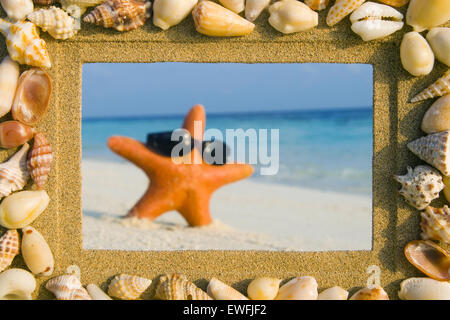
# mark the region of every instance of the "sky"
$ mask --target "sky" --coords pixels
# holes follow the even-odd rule
[[[373,106],[373,70],[371,65],[355,64],[245,64],[223,63],[208,64],[202,63],[172,63],[124,64],[116,64],[96,63],[83,65],[82,108],[84,118],[107,118],[164,115],[180,115],[193,105],[199,103],[205,105],[210,113],[224,113],[287,110],[285,111],[341,108],[365,108]]]

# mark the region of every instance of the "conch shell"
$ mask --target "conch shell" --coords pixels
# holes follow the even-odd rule
[[[187,279],[184,275],[178,274],[168,274],[160,277],[159,283],[156,289],[156,293],[155,298],[162,300],[212,300],[212,298],[206,293],[197,287]]]
[[[404,69],[414,76],[421,76],[429,74],[433,70],[435,58],[432,50],[427,41],[417,32],[413,31],[405,34],[402,40],[400,48],[400,52],[401,62]]]
[[[79,280],[76,276],[72,275],[63,275],[51,279],[46,283],[45,287],[55,295],[57,300],[92,300],[87,291],[83,287]]]
[[[50,248],[45,239],[37,230],[30,226],[29,226],[22,229],[22,255],[27,266],[33,274],[40,276],[49,276],[53,273],[54,265],[54,260],[53,255]]]
[[[266,7],[270,4],[271,0],[246,0],[245,5],[245,17],[247,20],[252,22],[256,20]]]
[[[436,208],[429,206],[421,214],[422,219],[420,224],[422,231],[421,235],[422,239],[427,240],[436,240],[441,241],[447,244],[450,244],[450,208],[446,205],[442,208]]]
[[[325,9],[328,5],[330,0],[304,0],[305,4],[309,6],[312,10],[319,11]]]
[[[439,193],[444,187],[442,177],[437,170],[425,165],[421,165],[416,167],[413,171],[411,167],[407,168],[407,174],[402,176],[398,175],[393,176],[394,180],[402,184],[402,188],[398,191],[405,198],[408,203],[419,210],[425,209],[431,202],[433,200],[439,197]]]
[[[48,32],[52,37],[56,39],[63,40],[73,37],[78,31],[75,19],[67,14],[67,12],[59,8],[53,6],[45,10],[44,8],[33,12],[27,16],[28,20],[29,20],[41,28],[44,32]]]
[[[434,133],[450,130],[450,95],[447,95],[440,98],[432,104],[432,106],[428,109],[423,118],[421,126],[422,131],[429,134]]]
[[[326,22],[328,26],[333,26],[338,23],[348,15],[350,14],[365,2],[365,0],[336,0],[335,4],[331,7],[326,18]]]
[[[124,300],[134,300],[138,299],[147,288],[151,285],[152,281],[148,279],[140,277],[124,274],[122,274],[115,277],[111,282],[108,289],[108,295],[117,298]]]
[[[32,274],[22,269],[12,268],[0,273],[0,300],[32,300],[32,294],[36,288],[36,282]]]
[[[150,12],[151,2],[143,2],[135,0],[106,0],[87,15],[83,19],[84,22],[102,26],[106,28],[113,28],[119,31],[128,31],[136,29],[142,26],[149,17],[150,19]]]
[[[63,9],[68,12],[71,16],[76,17],[81,17],[86,11],[88,7],[92,7],[100,4],[105,1],[103,0],[58,0],[61,4]],[[40,0],[43,1],[52,1],[50,0]]]
[[[20,74],[19,65],[8,56],[6,56],[0,64],[0,117],[2,117],[8,113],[11,109],[13,101],[17,87],[18,81]]]
[[[450,300],[450,283],[436,280],[428,278],[409,278],[400,283],[400,287],[401,289],[398,294],[401,300]]]
[[[19,255],[20,247],[20,242],[19,235],[17,230],[8,230],[0,239],[0,272],[1,272],[10,266],[13,260],[18,253]]]
[[[226,8],[238,14],[245,10],[245,0],[219,0],[220,3]]]
[[[12,148],[17,147],[24,144],[28,141],[32,139],[34,135],[34,129],[17,121],[7,121],[0,123],[0,148]]]
[[[269,8],[270,17],[269,18],[269,24],[278,31],[287,34],[308,30],[318,26],[318,13],[309,8],[308,6],[301,2],[294,0],[283,0],[274,3]]]
[[[318,296],[318,286],[317,282],[314,278],[309,276],[303,277],[296,277],[280,287],[279,292],[275,300],[316,300]]]
[[[367,287],[359,290],[353,295],[352,296],[349,300],[389,300],[389,296],[388,295],[383,288],[379,287],[375,288],[367,288]]]
[[[209,283],[207,289],[207,293],[216,300],[248,300],[248,298],[243,295],[239,292],[233,288],[227,285],[221,281],[216,278],[212,278]]]
[[[94,284],[90,284],[86,286],[86,290],[87,290],[92,300],[112,300],[101,288]]]
[[[414,31],[421,32],[428,29],[441,25],[447,22],[450,18],[450,1],[446,0],[411,0],[408,9],[406,16],[406,23],[413,27]]]
[[[50,145],[43,133],[37,133],[34,138],[34,145],[29,154],[28,159],[27,165],[32,178],[39,189],[43,189],[47,180],[53,158],[52,150]]]
[[[1,5],[7,14],[9,19],[14,20],[24,20],[29,13],[33,12],[34,8],[33,1],[31,0],[0,0]]]
[[[12,59],[20,64],[25,64],[33,66],[51,68],[51,63],[44,40],[40,39],[38,30],[33,23],[24,21],[19,21],[15,23],[12,23],[0,18],[0,31],[5,37],[9,54]]]
[[[247,289],[248,297],[252,300],[271,300],[275,299],[279,291],[279,287],[281,280],[276,278],[262,277],[264,278],[259,278],[252,280]]]
[[[323,291],[318,295],[318,299],[316,300],[347,300],[348,298],[349,292],[342,288],[338,286],[334,286],[336,287],[329,288]]]
[[[153,23],[157,26],[164,30],[166,30],[173,26],[178,24],[186,18],[192,11],[195,6],[198,2],[198,0],[155,0],[153,4]]]
[[[450,281],[450,253],[433,242],[428,240],[416,240],[408,243],[404,249],[404,254],[410,263],[422,272],[431,278],[441,281]]]
[[[435,55],[436,59],[440,61],[450,67],[450,28],[446,28],[440,27],[442,28],[434,28],[429,31],[426,38],[432,49]]]
[[[437,97],[444,96],[442,95],[450,94],[450,68],[442,77],[437,80],[432,84],[417,95],[411,100],[412,103],[432,98]]]
[[[408,0],[377,0],[387,5],[393,6],[396,7],[401,7],[405,5],[410,1]]]
[[[25,186],[27,182],[30,177],[26,163],[29,146],[26,142],[22,148],[7,161],[1,164],[0,165],[0,198],[2,198],[10,195],[12,192],[22,190]]]

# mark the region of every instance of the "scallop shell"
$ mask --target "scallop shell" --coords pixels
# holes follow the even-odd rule
[[[264,278],[259,278],[252,280],[247,289],[247,293],[249,298],[253,300],[271,300],[275,299],[279,291],[279,286],[282,280],[275,278],[262,277]]]
[[[442,28],[434,28],[429,31],[426,38],[432,49],[435,55],[436,59],[450,67],[450,28],[446,28],[440,27]]]
[[[425,209],[431,202],[433,200],[439,197],[439,193],[444,187],[442,177],[437,170],[425,165],[421,165],[412,170],[411,167],[407,167],[407,174],[402,176],[398,175],[394,175],[393,178],[398,182],[402,184],[402,187],[399,193],[404,196],[407,202],[414,207],[420,210]]]
[[[417,76],[421,76],[429,74],[433,70],[434,64],[434,54],[431,48],[426,40],[417,32],[410,32],[405,34],[402,40],[400,48],[400,53],[401,61],[403,68],[407,71],[412,75]]]
[[[209,283],[207,289],[207,293],[216,300],[248,300],[248,298],[243,295],[239,292],[216,278],[212,278]]]
[[[433,242],[428,240],[417,240],[408,243],[404,249],[404,254],[410,263],[422,272],[431,278],[441,281],[450,281],[450,253]]]
[[[148,279],[140,277],[124,274],[122,274],[115,277],[111,282],[109,286],[108,293],[110,296],[124,300],[134,300],[138,299],[143,292],[151,285],[152,281]]]
[[[39,33],[36,27],[33,23],[24,21],[19,21],[15,23],[12,23],[0,18],[0,31],[5,37],[8,51],[11,58],[20,64],[25,64],[33,66],[51,68],[51,62],[44,40],[39,38]]]
[[[269,8],[270,17],[269,18],[269,24],[278,31],[287,34],[303,31],[310,30],[318,25],[318,13],[310,9],[308,6],[301,2],[294,0],[283,0],[274,3]]]
[[[27,154],[29,148],[29,144],[24,144],[22,148],[16,153],[7,161],[1,164],[0,165],[0,198],[2,198],[10,195],[12,192],[22,190],[25,186],[27,182],[30,177],[26,164]]]
[[[421,214],[422,219],[420,224],[422,231],[421,235],[422,239],[427,240],[436,240],[441,241],[447,244],[450,244],[450,208],[446,205],[442,208],[436,208],[429,206]]]
[[[410,1],[408,0],[378,0],[378,1],[390,6],[399,7],[401,7],[405,5]]]
[[[52,150],[50,145],[43,133],[37,133],[34,138],[34,145],[29,154],[28,159],[27,165],[32,178],[39,189],[43,189],[47,180],[50,171],[53,158]]]
[[[32,223],[46,208],[49,202],[49,198],[47,194],[44,190],[39,191],[23,191],[15,193],[5,198],[0,205],[0,225],[9,229],[14,229],[23,228]]]
[[[448,155],[450,150],[449,145],[450,141],[449,139],[450,135],[450,131],[445,131],[426,136],[410,142],[407,146],[411,152],[412,152],[421,159],[426,162],[430,164],[440,171],[445,176],[450,175],[450,159]]]
[[[406,23],[413,27],[414,31],[421,32],[428,29],[441,25],[447,22],[450,18],[450,1],[446,0],[411,0],[408,9],[406,16]]]
[[[46,283],[45,287],[55,295],[57,300],[92,300],[88,293],[82,286],[79,279],[75,276],[71,275],[63,275],[51,279]]]
[[[35,11],[27,16],[28,20],[29,20],[41,28],[44,32],[48,32],[53,38],[63,40],[73,37],[79,30],[76,26],[76,22],[74,18],[70,17],[67,12],[59,8],[53,6],[47,9],[42,9]]]
[[[328,26],[333,26],[338,23],[348,15],[350,14],[365,2],[365,0],[336,0],[335,4],[331,7],[326,18],[326,22]]]
[[[450,130],[450,95],[447,95],[440,98],[432,104],[432,106],[428,109],[423,118],[421,126],[422,131],[429,134],[434,133]]]
[[[330,1],[331,0],[304,0],[305,4],[309,6],[312,10],[319,11],[325,9],[328,5]]]
[[[34,8],[33,1],[31,0],[0,0],[0,3],[3,8],[7,14],[8,18],[12,20],[24,20],[29,13],[33,12]]]
[[[58,0],[61,4],[63,9],[70,13],[73,17],[81,17],[85,12],[88,7],[91,7],[96,6],[101,4],[105,0]],[[71,12],[75,10],[79,11],[77,13],[73,14]],[[46,1],[48,0],[43,0]]]
[[[13,101],[17,87],[18,81],[20,74],[19,65],[8,56],[6,56],[0,64],[0,117],[2,117],[8,113],[11,109]]]
[[[437,97],[444,96],[442,95],[450,94],[450,68],[444,75],[424,90],[414,97],[411,101],[412,103],[432,98]]]
[[[317,300],[347,300],[348,298],[349,292],[342,288],[338,286],[334,286],[336,287],[329,288],[321,292],[318,296]]]
[[[17,230],[8,230],[0,239],[0,272],[1,272],[10,266],[13,260],[17,254],[19,254],[20,249],[19,236]]]
[[[450,283],[446,282],[438,281],[433,279],[427,278],[409,278],[400,283],[400,288],[401,288],[398,294],[401,300],[450,300]]]
[[[309,276],[303,277],[298,277],[291,280],[279,288],[279,292],[275,299],[276,300],[316,300],[318,296],[318,290],[317,292],[318,285],[315,279]]]
[[[245,17],[247,20],[252,22],[256,20],[266,7],[270,4],[271,0],[246,0],[245,5]]]
[[[90,284],[86,286],[86,288],[92,300],[112,300],[103,290],[96,285],[94,284]]]
[[[0,123],[0,148],[12,148],[17,147],[24,144],[28,141],[32,139],[34,134],[34,129],[17,121],[7,121]]]
[[[377,288],[363,288],[357,291],[349,300],[389,300],[389,296],[388,295],[383,288],[379,287]]]
[[[47,72],[39,68],[33,68],[26,71],[21,75],[12,107],[12,115],[13,119],[30,126],[36,125],[46,113],[49,106],[52,92],[52,81]]]
[[[363,4],[351,14],[350,19],[352,23],[351,29],[365,41],[369,41],[385,37],[403,28],[404,23],[402,22],[403,16],[401,13],[389,6],[375,3],[373,2],[367,2]]]
[[[99,25],[108,28],[113,28],[119,31],[129,31],[141,27],[150,16],[150,12],[151,2],[142,2],[134,0],[107,0],[98,6],[82,19],[84,22]]]
[[[202,1],[196,5],[192,13],[196,29],[199,33],[210,36],[243,36],[251,33],[254,29],[255,25],[232,11],[225,8],[216,3],[209,1]]]
[[[157,26],[164,30],[166,30],[173,26],[178,24],[186,18],[192,11],[195,6],[198,2],[198,0],[155,0],[153,4],[153,23]]]
[[[245,8],[245,0],[219,0],[220,3],[226,8],[236,13],[241,13]]]
[[[27,266],[33,274],[40,276],[49,276],[53,273],[54,265],[54,260],[53,255],[50,248],[45,239],[35,228],[29,226],[22,229],[22,255]]]
[[[32,1],[36,4],[43,5],[50,5],[54,4],[58,2],[58,0],[34,0]]]
[[[32,294],[36,288],[36,282],[32,274],[22,269],[12,268],[0,273],[0,300],[32,300]]]
[[[160,277],[159,283],[156,289],[156,293],[155,298],[162,300],[213,300],[209,295],[197,287],[187,279],[184,275],[178,274],[169,274]]]

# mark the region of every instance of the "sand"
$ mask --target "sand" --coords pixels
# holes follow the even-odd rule
[[[295,251],[358,250],[370,250],[372,246],[372,201],[370,197],[337,193],[283,185],[262,183],[253,179],[249,179],[226,186],[216,192],[211,200],[211,210],[214,221],[211,225],[199,228],[188,227],[182,217],[176,212],[170,212],[151,222],[144,220],[122,218],[146,190],[148,183],[146,176],[136,167],[126,162],[111,162],[95,160],[83,160],[82,166],[83,182],[83,248],[88,249],[107,249],[136,251],[159,250],[272,250]]]

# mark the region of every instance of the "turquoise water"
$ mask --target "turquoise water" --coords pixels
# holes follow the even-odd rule
[[[371,195],[372,155],[372,108],[365,109],[306,111],[240,114],[208,114],[207,123],[207,128],[216,128],[223,132],[227,129],[279,129],[279,147],[280,161],[278,174],[271,176],[262,176],[259,172],[259,164],[255,164],[256,172],[252,179],[272,183],[278,183],[325,190]],[[98,159],[110,161],[124,161],[109,150],[106,145],[107,139],[112,135],[122,135],[131,137],[145,142],[147,133],[172,130],[180,127],[184,116],[171,116],[169,117],[155,117],[100,119],[84,119],[82,123],[83,159]]]

